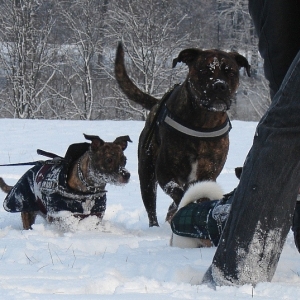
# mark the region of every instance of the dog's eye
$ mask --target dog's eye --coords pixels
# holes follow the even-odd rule
[[[125,156],[124,158],[123,156],[121,165],[122,165],[124,168],[127,162],[127,158]]]
[[[225,68],[225,73],[228,75],[226,76],[233,77],[235,76],[235,72],[228,68]]]
[[[200,70],[201,75],[205,75],[209,72],[208,71],[207,69],[200,69],[199,72]]]
[[[112,159],[112,158],[108,158],[107,157],[106,162],[110,164],[110,162],[111,164],[113,160]]]

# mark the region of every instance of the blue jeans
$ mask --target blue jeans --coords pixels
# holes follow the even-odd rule
[[[281,84],[279,91],[275,94],[271,106],[258,124],[252,147],[246,159],[240,181],[233,199],[231,210],[212,263],[203,279],[203,283],[209,283],[215,285],[232,285],[255,284],[259,282],[271,281],[275,272],[282,249],[291,226],[298,191],[300,183],[300,52],[298,52]]]

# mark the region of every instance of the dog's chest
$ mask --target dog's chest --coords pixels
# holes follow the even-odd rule
[[[228,136],[224,136],[226,137],[220,138],[218,142],[202,142],[189,149],[191,151],[186,151],[185,154],[188,157],[184,160],[189,162],[189,166],[188,171],[186,174],[187,182],[192,182],[202,180],[215,180],[221,171],[226,160],[229,146]]]

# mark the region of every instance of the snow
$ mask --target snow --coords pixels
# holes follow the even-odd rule
[[[127,168],[131,173],[131,181],[125,186],[107,186],[107,208],[103,222],[100,226],[96,218],[89,218],[79,222],[69,216],[62,225],[48,224],[39,216],[31,231],[23,231],[19,214],[9,214],[0,205],[0,299],[126,299],[220,299],[224,300],[241,299],[300,299],[300,256],[294,245],[292,232],[289,233],[277,270],[271,283],[260,283],[254,288],[249,285],[238,287],[223,286],[213,290],[207,286],[199,284],[211,262],[216,248],[182,249],[169,247],[170,227],[163,221],[171,201],[159,188],[157,207],[160,228],[149,228],[147,216],[140,195],[137,168],[137,151],[138,137],[145,123],[137,121],[60,121],[0,119],[1,133],[0,164],[24,162],[45,159],[35,153],[38,148],[63,156],[69,144],[84,141],[83,133],[99,136],[106,141],[112,141],[118,136],[129,135],[132,140],[125,152],[127,159]],[[233,128],[230,133],[230,149],[227,161],[218,181],[225,193],[230,192],[239,183],[234,174],[234,168],[242,165],[252,142],[256,123],[250,122],[232,121]],[[23,166],[0,167],[0,176],[10,184],[14,184],[29,167]],[[4,200],[5,194],[0,191],[0,195]]]

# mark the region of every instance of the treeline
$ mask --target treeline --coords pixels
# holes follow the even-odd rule
[[[118,41],[122,41],[127,52],[126,56],[129,74],[143,90],[156,97],[160,97],[173,85],[184,80],[186,73],[186,66],[171,68],[172,61],[182,49],[193,47],[202,48],[215,48],[238,51],[247,57],[252,67],[252,79],[241,76],[241,83],[237,99],[230,112],[232,119],[253,120],[259,119],[269,105],[268,88],[262,73],[262,63],[258,55],[257,42],[251,21],[247,11],[248,0],[182,0],[65,0],[0,0],[0,117],[17,118],[72,119],[94,120],[99,119],[128,119],[143,120],[147,112],[128,100],[119,90],[114,79],[113,68],[115,51]]]

